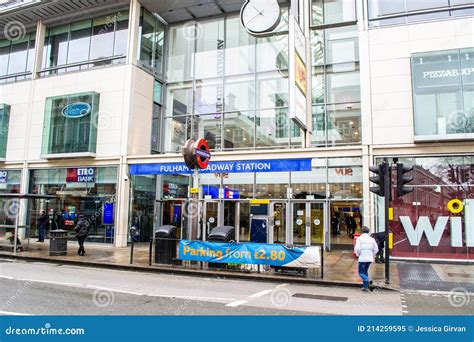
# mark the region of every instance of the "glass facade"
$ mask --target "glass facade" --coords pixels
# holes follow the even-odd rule
[[[359,144],[361,140],[361,127],[359,57],[358,30],[354,24],[355,16],[355,1],[313,1],[312,14],[313,24],[311,32],[312,66],[312,126],[313,130],[312,141],[312,146],[333,146],[349,144]]]
[[[257,38],[248,34],[241,24],[238,16],[234,16],[170,27],[167,78],[168,82],[167,87],[166,110],[164,122],[164,152],[178,152],[186,139],[202,137],[207,139],[212,150],[256,149],[261,147],[272,148],[288,148],[293,143],[300,141],[299,132],[290,122],[288,114],[288,9],[282,9],[283,13],[282,19],[274,34],[267,37]]]
[[[2,198],[4,199],[0,199],[0,245],[14,245],[14,234],[16,215],[18,204],[10,199]],[[20,193],[21,187],[21,170],[12,170],[2,169],[0,172],[0,194]],[[20,239],[23,239],[22,234],[24,230],[20,229]]]
[[[93,92],[61,96],[46,98],[44,123],[42,153],[43,155],[76,153],[95,153],[96,149],[98,114],[99,116],[99,94]]]
[[[6,153],[8,140],[9,125],[10,119],[10,106],[5,104],[0,104],[0,159],[4,159],[6,157]]]
[[[115,202],[117,178],[117,167],[79,167],[71,168],[39,169],[30,171],[30,185],[29,192],[34,194],[49,195],[55,195],[56,199],[31,201],[31,228],[35,231],[38,216],[41,210],[45,210],[49,216],[50,220],[47,226],[47,230],[54,229],[64,229],[68,231],[68,237],[74,239],[74,229],[79,214],[83,214],[90,223],[88,241],[113,243],[115,226]]]
[[[46,29],[48,30],[45,38],[45,42],[42,67],[47,70],[41,73],[46,74],[60,73],[80,70],[117,63],[124,63],[126,54],[128,38],[128,11],[123,11],[101,17],[75,22],[70,24]]]
[[[140,20],[140,50],[138,55],[139,57],[138,64],[156,74],[161,75],[163,71],[163,59],[164,37],[165,26],[158,19],[145,9],[143,7]]]
[[[132,196],[130,216],[130,227],[134,226],[138,229],[139,235],[138,240],[143,242],[148,241],[153,237],[153,230],[154,222],[156,221],[155,216],[156,183],[157,179],[156,176],[150,176],[133,176],[131,180],[132,184],[131,192]]]
[[[416,54],[412,56],[412,67],[413,89],[415,136],[422,139],[423,137],[437,140],[446,139],[464,139],[468,137],[474,138],[474,48]]]
[[[407,165],[414,165],[414,170],[408,175],[414,177],[414,181],[409,184],[414,187],[414,191],[402,197],[395,197],[392,203],[394,210],[394,219],[389,227],[394,235],[394,242],[393,255],[400,257],[454,259],[474,259],[473,247],[474,246],[474,156],[469,156],[407,157],[402,157],[398,160]],[[379,209],[378,230],[384,230],[379,222],[383,222],[383,204],[380,200]],[[461,206],[454,206],[454,209],[461,209],[453,212],[451,206],[452,200],[462,202]]]
[[[31,78],[31,72],[33,69],[35,50],[35,33],[30,33],[16,39],[6,39],[0,40],[0,84],[8,82],[22,80]]]
[[[403,24],[425,21],[445,19],[450,17],[469,16],[474,15],[474,5],[472,0],[389,0],[368,0],[369,18],[369,24],[372,26],[381,26]],[[428,11],[427,13],[415,14],[418,11]]]
[[[163,86],[161,82],[154,80],[153,101],[152,125],[151,146],[151,152],[152,154],[161,152],[161,135],[162,113],[162,96]]]

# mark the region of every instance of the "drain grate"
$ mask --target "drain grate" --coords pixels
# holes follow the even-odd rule
[[[311,299],[321,300],[338,301],[347,301],[348,299],[348,297],[329,296],[325,295],[317,295],[300,293],[296,293],[292,295],[294,296],[292,297]]]

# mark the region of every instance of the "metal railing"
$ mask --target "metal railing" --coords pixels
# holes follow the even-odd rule
[[[73,63],[60,65],[43,69],[37,73],[41,76],[41,77],[59,73],[61,71],[67,73],[69,68],[78,68],[70,71],[79,71],[101,67],[105,67],[113,65],[112,61],[123,60],[119,64],[125,62],[126,55],[122,55],[112,56],[113,57],[102,58]]]

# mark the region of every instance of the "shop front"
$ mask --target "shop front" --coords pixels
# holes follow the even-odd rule
[[[14,242],[14,237],[16,214],[19,209],[18,202],[9,198],[0,198],[0,247],[6,247],[10,248]],[[5,169],[0,169],[0,194],[19,194],[21,189],[21,170]],[[24,237],[25,233],[24,229],[21,229],[21,234],[20,238]]]
[[[330,249],[332,238],[337,239],[337,235],[331,236],[331,213],[348,214],[361,213],[362,181],[361,158],[304,158],[302,159],[284,159],[221,161],[211,161],[208,167],[199,174],[199,189],[192,189],[192,173],[182,162],[170,163],[131,164],[132,185],[131,216],[133,221],[140,218],[141,235],[150,237],[160,225],[172,225],[177,227],[178,239],[197,239],[205,241],[214,227],[231,226],[235,228],[235,242],[269,243],[308,246],[321,244]],[[193,219],[197,219],[198,225],[197,232],[191,232]],[[193,192],[198,192],[198,201],[191,201]],[[155,201],[143,201],[145,195],[150,199],[155,198]],[[357,229],[363,225],[359,217]],[[348,239],[347,246],[352,247],[352,240]]]
[[[90,225],[88,240],[92,242],[113,243],[115,235],[115,215],[117,180],[117,166],[97,167],[84,166],[84,167],[44,169],[30,170],[29,192],[33,194],[46,195],[54,195],[54,199],[39,200],[32,203],[31,218],[32,238],[37,232],[37,219],[43,209],[49,217],[46,229],[46,237],[50,229],[62,229],[67,230],[69,239],[74,237],[74,228],[80,214],[84,215]]]
[[[395,197],[393,202],[394,214],[394,219],[390,224],[390,228],[393,233],[393,256],[400,258],[423,259],[458,260],[474,260],[474,156],[470,155],[460,156],[445,156],[431,157],[402,157],[398,160],[406,165],[414,165],[414,170],[407,175],[415,177],[409,185],[414,187],[414,191],[402,197]],[[381,223],[383,219],[383,204],[379,202],[378,229],[383,231]]]

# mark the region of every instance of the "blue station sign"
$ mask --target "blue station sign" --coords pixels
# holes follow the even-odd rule
[[[303,159],[285,159],[232,161],[211,161],[207,167],[199,172],[203,173],[234,173],[257,172],[276,172],[299,171],[311,171],[311,158],[305,158]],[[188,168],[184,162],[177,162],[175,163],[162,163],[140,164],[134,164],[130,165],[130,175],[136,175],[159,174],[189,174],[193,173],[193,170]]]
[[[62,113],[63,116],[67,118],[80,118],[88,115],[91,111],[91,105],[85,102],[76,102],[70,104],[63,108]]]

